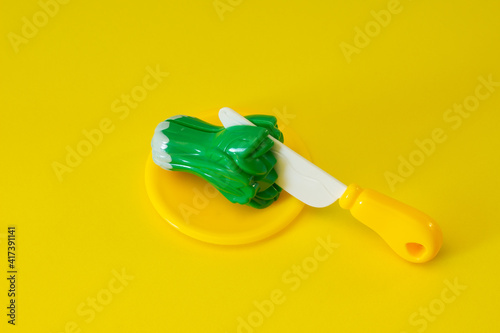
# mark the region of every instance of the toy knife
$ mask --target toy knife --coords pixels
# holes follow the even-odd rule
[[[277,160],[275,167],[278,175],[277,184],[291,195],[308,205],[319,208],[328,206],[338,200],[341,207],[349,210],[353,216],[379,234],[398,255],[411,262],[422,263],[431,260],[438,252],[442,243],[442,233],[440,228],[432,218],[416,209],[387,196],[370,189],[363,189],[355,184],[347,186],[294,151],[270,135],[269,138],[275,143],[271,149]],[[224,127],[243,125],[255,126],[254,124],[230,108],[225,107],[219,110],[219,117]]]

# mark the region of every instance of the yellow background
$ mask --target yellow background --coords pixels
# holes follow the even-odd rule
[[[448,109],[474,95],[480,76],[500,82],[499,1],[402,1],[388,23],[377,32],[372,11],[388,10],[388,1],[307,1],[221,0],[226,10],[219,16],[212,1],[72,1],[59,7],[44,23],[39,2],[33,1],[2,1],[0,27],[1,157],[1,320],[2,332],[263,332],[451,332],[495,331],[499,329],[498,254],[500,250],[498,198],[500,86],[454,130],[443,118]],[[399,259],[378,236],[335,205],[322,209],[306,207],[294,222],[281,233],[256,244],[234,247],[214,246],[188,238],[164,222],[149,203],[144,187],[144,168],[155,124],[172,115],[216,111],[225,105],[243,111],[279,115],[280,124],[294,128],[307,146],[314,162],[344,182],[376,189],[425,211],[439,222],[444,232],[444,248],[434,260],[420,266]],[[391,190],[385,174],[397,172],[400,155],[407,159],[418,148],[414,141],[428,139],[435,128],[442,128],[448,139]],[[65,163],[68,146],[74,148],[86,138],[82,131],[96,129],[104,118],[111,120],[113,128],[80,164],[58,179],[52,163]],[[7,325],[6,237],[7,225],[17,225],[17,326]],[[112,103],[142,84],[148,67],[170,73],[128,114],[112,112]],[[294,265],[312,264],[319,237],[339,246],[298,285],[287,282]],[[341,51],[341,42],[355,46],[356,28],[363,29],[372,27],[369,44],[347,59]],[[283,302],[260,316],[255,303],[263,304],[281,290]],[[13,34],[21,38],[26,20],[33,22],[34,16],[40,27],[14,48]],[[108,303],[91,315],[87,302],[97,296]],[[120,284],[115,275],[123,272],[132,278]],[[446,284],[463,286],[454,293]],[[431,306],[430,318],[419,314]],[[242,320],[256,325],[243,328]]]

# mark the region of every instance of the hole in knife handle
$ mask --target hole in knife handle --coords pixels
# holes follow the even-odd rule
[[[406,248],[409,254],[416,259],[420,258],[425,252],[425,248],[422,244],[416,243],[406,243]]]

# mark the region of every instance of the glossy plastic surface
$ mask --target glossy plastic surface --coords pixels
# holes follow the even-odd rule
[[[356,218],[377,232],[393,249],[397,254],[409,261],[422,263],[432,259],[440,249],[442,241],[441,231],[437,225],[431,218],[417,210],[398,201],[371,190],[364,190],[356,185],[346,186],[329,174],[281,143],[276,141],[272,149],[277,161],[278,178],[277,182],[287,192],[308,205],[320,208],[331,204],[341,197],[340,207],[349,209]],[[243,125],[251,127],[252,123],[232,109],[225,107],[220,110],[219,117],[224,125],[229,129]]]
[[[428,261],[435,257],[442,245],[442,233],[440,228],[433,219],[422,212],[401,202],[370,189],[363,189],[355,184],[351,184],[340,198],[339,203],[342,208],[350,210],[354,217],[378,233],[397,254],[410,262],[421,263]]]
[[[277,121],[274,116],[262,115],[256,115],[248,116],[248,122],[256,126],[238,126],[226,129],[220,126],[216,126],[194,117],[179,115],[170,118],[162,122],[156,127],[151,144],[152,148],[152,157],[156,164],[166,170],[188,172],[201,177],[209,182],[229,200],[234,203],[245,204],[255,208],[265,208],[272,204],[280,196],[281,188],[274,183],[278,175],[273,167],[276,163],[276,159],[270,149],[274,144],[273,138],[276,142],[283,141],[283,135],[277,127]]]
[[[209,183],[200,177],[184,172],[170,172],[163,169],[154,163],[150,155],[147,160],[145,173],[146,187],[150,199],[157,212],[169,223],[183,233],[196,239],[211,243],[229,245],[246,244],[266,238],[278,232],[292,222],[305,205],[284,191],[277,201],[265,209],[255,209],[249,206],[231,203]],[[293,132],[288,129],[285,133],[288,143],[303,154],[308,155],[304,146]],[[217,118],[203,117],[213,123],[217,122]],[[216,117],[215,111],[212,117]]]
[[[274,143],[271,150],[277,160],[274,168],[277,172],[278,177],[275,182],[290,194],[310,206],[320,208],[328,206],[337,201],[346,190],[347,186],[281,142],[270,136],[269,137]],[[255,126],[247,119],[228,107],[220,108],[219,117],[224,126],[229,129],[241,125]]]

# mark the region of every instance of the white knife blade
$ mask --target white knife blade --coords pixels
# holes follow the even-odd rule
[[[269,135],[274,144],[271,150],[278,161],[275,166],[278,176],[276,183],[287,192],[307,205],[319,208],[328,206],[338,200],[346,190],[347,186],[336,179],[273,137]],[[219,117],[225,128],[238,125],[256,126],[254,124],[230,108],[226,107],[219,110]]]

